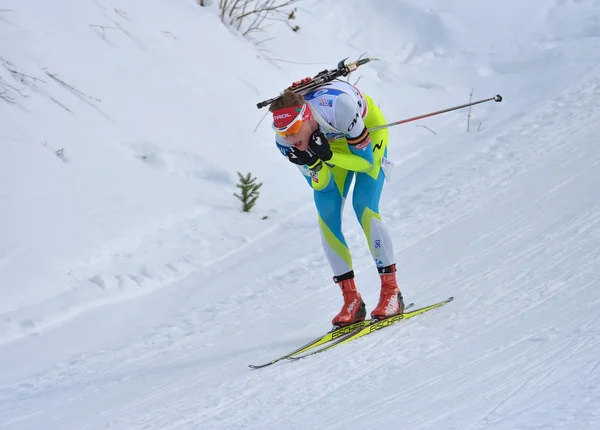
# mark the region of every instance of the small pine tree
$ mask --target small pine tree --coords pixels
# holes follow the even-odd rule
[[[234,196],[238,198],[242,203],[242,208],[243,212],[249,212],[250,210],[255,204],[259,196],[259,192],[258,191],[262,185],[262,183],[256,183],[256,178],[252,178],[250,172],[245,176],[238,172],[239,182],[236,186],[241,189],[241,196],[234,192]]]

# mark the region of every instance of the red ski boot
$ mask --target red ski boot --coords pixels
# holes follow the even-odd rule
[[[354,281],[354,275],[353,270],[347,273],[334,278],[334,280],[341,288],[344,300],[343,306],[340,312],[333,318],[332,323],[335,326],[342,327],[358,321],[364,321],[366,316],[366,306],[356,288]]]
[[[378,269],[380,274],[381,282],[381,289],[379,302],[376,308],[371,313],[371,317],[374,319],[383,319],[394,315],[403,313],[405,305],[404,306],[403,298],[399,289],[396,278],[396,267],[394,263],[393,265]]]

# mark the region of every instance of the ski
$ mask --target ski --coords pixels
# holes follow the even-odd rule
[[[354,332],[363,328],[370,322],[368,321],[359,321],[344,327],[341,327],[328,332],[324,335],[317,338],[303,346],[291,352],[273,360],[260,365],[249,365],[250,368],[257,369],[269,366],[296,354],[300,354],[318,346]]]
[[[371,323],[372,319],[363,321],[356,322],[347,326],[336,328],[332,330],[301,347],[291,352],[273,360],[259,365],[249,365],[250,368],[254,369],[258,369],[269,366],[285,359],[291,358],[295,355],[304,353],[311,349],[315,348],[324,344],[361,330]],[[406,306],[407,310],[412,307],[415,303],[411,303]]]
[[[405,320],[442,306],[452,301],[455,298],[452,296],[444,300],[425,307],[401,314],[392,316],[381,320],[369,320],[365,326],[343,336],[338,338],[335,342],[329,343],[323,347],[315,350],[301,352],[291,355],[285,358],[292,360],[298,360],[333,348],[337,346],[351,341],[376,331],[394,324],[402,320]]]

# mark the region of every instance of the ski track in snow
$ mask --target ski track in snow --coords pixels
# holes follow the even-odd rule
[[[290,274],[288,269],[257,276],[251,288],[236,291],[236,297],[221,296],[215,291],[206,305],[185,307],[136,341],[72,359],[33,377],[0,388],[0,403],[9,403],[3,414],[21,417],[4,423],[0,428],[34,428],[58,408],[74,409],[78,418],[60,428],[129,428],[182,429],[201,424],[207,428],[343,428],[362,421],[386,428],[390,415],[410,428],[499,428],[547,428],[551,425],[574,425],[569,416],[587,417],[589,429],[598,423],[600,335],[597,312],[577,313],[582,308],[600,309],[596,275],[600,258],[598,188],[594,140],[579,139],[580,146],[568,146],[569,140],[598,115],[599,76],[593,73],[589,82],[563,97],[588,102],[582,115],[567,122],[560,110],[550,108],[540,115],[550,124],[563,124],[552,138],[542,135],[528,141],[529,121],[466,156],[454,153],[455,164],[435,171],[388,203],[388,212],[402,214],[391,219],[394,237],[406,235],[399,248],[399,260],[418,261],[424,251],[436,256],[437,235],[465,250],[443,258],[424,284],[410,287],[408,298],[417,297],[421,303],[449,292],[457,295],[455,302],[439,310],[322,354],[294,363],[285,362],[263,370],[250,371],[244,366],[290,349],[320,331],[314,324],[307,330],[289,325],[285,339],[259,340],[269,332],[273,322],[262,303],[269,296],[293,295],[280,311],[293,311],[321,298],[326,287],[312,287],[295,295],[277,279]],[[242,308],[260,315],[250,321],[227,321],[226,315]],[[301,277],[319,260],[317,255],[306,257],[292,267]],[[222,332],[237,334],[240,344],[227,347],[219,341]],[[102,410],[94,425],[85,426],[86,411]],[[432,217],[433,206],[444,204],[443,218]],[[39,409],[35,404],[50,395],[54,402]],[[303,224],[308,236],[317,233],[309,220]],[[453,197],[445,196],[443,183],[452,185]],[[577,403],[564,397],[564,392],[576,392]],[[351,228],[348,233],[357,241],[361,232]],[[266,234],[264,247],[273,246],[273,238]],[[235,280],[224,275],[220,288]],[[508,266],[519,266],[523,270],[504,272]],[[388,351],[382,358],[368,351]],[[241,255],[238,262],[252,271]],[[334,408],[340,398],[345,408]],[[527,320],[527,331],[518,331]],[[540,176],[551,168],[555,174]],[[17,392],[18,403],[9,402]],[[589,401],[580,403],[582,392]],[[408,225],[417,226],[407,235]],[[252,247],[261,248],[260,239]]]

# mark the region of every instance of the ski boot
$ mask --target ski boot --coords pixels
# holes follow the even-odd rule
[[[335,282],[339,285],[343,295],[344,303],[340,312],[332,319],[332,324],[337,327],[343,327],[358,321],[364,321],[366,316],[366,306],[356,288],[354,280],[354,275],[353,270],[347,273],[333,278]]]
[[[405,307],[403,299],[396,280],[396,265],[392,263],[392,265],[378,269],[381,280],[381,287],[379,303],[371,313],[371,317],[374,319],[383,319],[394,315],[403,313]]]

